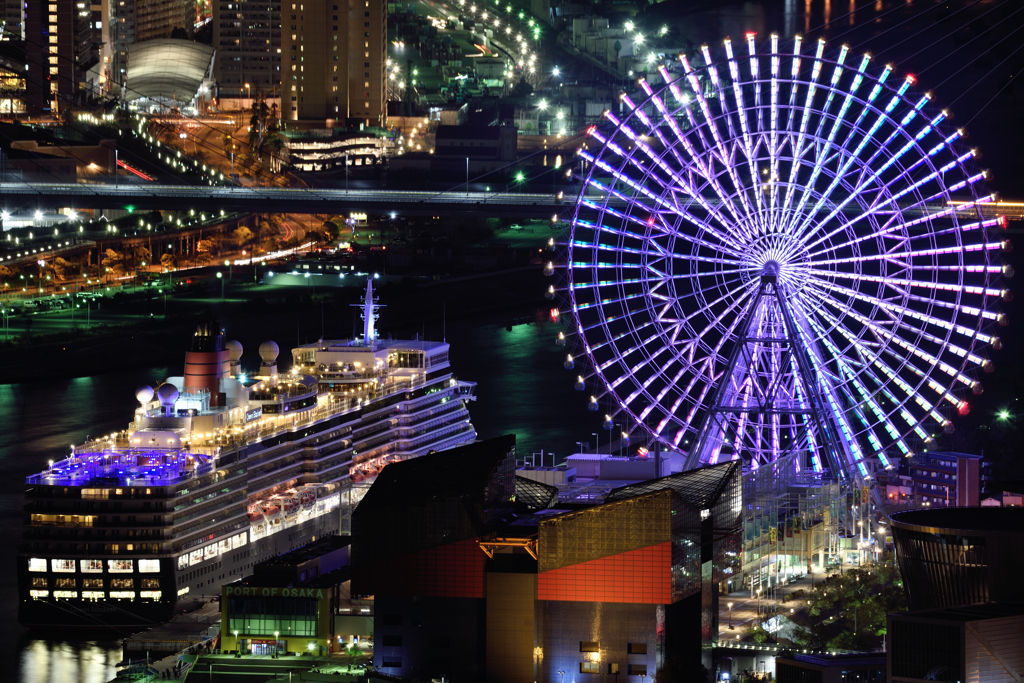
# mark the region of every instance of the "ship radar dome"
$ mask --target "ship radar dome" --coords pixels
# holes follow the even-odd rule
[[[264,341],[259,348],[259,353],[262,360],[266,363],[273,363],[277,358],[279,354],[279,347],[274,341]]]
[[[148,385],[142,385],[136,389],[135,395],[140,404],[144,405],[150,402],[153,398],[155,394],[154,389]]]
[[[165,382],[158,387],[156,392],[161,404],[165,406],[174,404],[179,396],[179,390],[172,384]]]
[[[236,362],[239,360],[243,352],[243,348],[240,342],[233,340],[229,340],[224,344],[225,349],[229,351],[231,361]]]

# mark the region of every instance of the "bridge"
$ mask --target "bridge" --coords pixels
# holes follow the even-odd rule
[[[9,211],[15,208],[34,210],[46,207],[85,209],[122,209],[130,207],[140,210],[194,209],[198,211],[218,210],[253,213],[339,214],[354,211],[376,214],[399,213],[403,215],[446,215],[455,211],[461,215],[498,216],[514,216],[518,218],[548,218],[574,206],[575,196],[567,193],[561,200],[555,192],[547,194],[508,192],[452,191],[448,192],[369,189],[291,188],[226,186],[195,186],[143,184],[120,185],[69,183],[25,183],[3,182],[0,186],[0,206]]]
[[[403,215],[449,215],[506,216],[525,219],[549,219],[555,213],[567,218],[576,201],[575,189],[546,193],[509,192],[392,190],[376,188],[358,189],[166,185],[160,184],[40,183],[0,182],[0,207],[7,211],[18,208],[30,211],[43,208],[112,209],[166,210],[171,208],[252,213],[337,214],[355,211],[376,214],[399,213]],[[1000,201],[991,205],[994,214],[1004,215],[1011,221],[1024,220],[1024,201]],[[927,213],[936,212],[946,207],[939,203],[927,205]],[[621,199],[613,198],[611,204],[619,209],[627,206]],[[844,211],[855,214],[861,208],[852,203]],[[908,215],[924,215],[922,208],[911,208]]]

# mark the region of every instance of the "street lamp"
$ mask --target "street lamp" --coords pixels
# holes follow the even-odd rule
[[[757,613],[759,617],[761,614],[760,600],[761,598],[762,588],[758,586],[757,591]]]
[[[727,605],[729,609],[729,629],[734,630],[733,618],[732,614],[733,602],[728,602]]]
[[[251,105],[251,88],[249,83],[245,83],[245,86],[247,90],[247,99],[249,99]]]

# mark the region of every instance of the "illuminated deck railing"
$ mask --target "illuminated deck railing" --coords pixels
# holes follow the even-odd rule
[[[98,452],[79,452],[70,457],[55,463],[46,471],[26,477],[26,483],[34,485],[70,486],[89,488],[107,488],[123,486],[166,486],[207,474],[214,469],[215,463],[196,458],[197,454],[178,449],[159,450],[108,449]]]

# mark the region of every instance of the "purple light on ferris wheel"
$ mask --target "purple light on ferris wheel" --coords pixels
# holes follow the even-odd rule
[[[865,476],[870,458],[884,466],[921,448],[937,427],[950,430],[952,413],[968,410],[965,394],[980,393],[979,372],[992,370],[988,350],[1001,347],[993,326],[1006,323],[997,302],[1010,297],[1003,280],[1013,272],[1003,263],[1005,219],[994,214],[994,196],[981,190],[986,174],[972,167],[975,151],[961,147],[964,131],[946,128],[949,112],[931,110],[931,94],[914,93],[915,77],[896,78],[890,65],[873,68],[869,54],[855,59],[846,45],[831,53],[823,40],[809,48],[799,36],[787,46],[773,35],[761,45],[751,33],[742,41],[681,56],[676,68],[658,67],[659,85],[640,79],[639,94],[622,96],[603,124],[591,128],[580,156],[584,179],[563,260],[568,330],[576,337],[585,382],[606,416],[671,448],[693,447],[718,387],[728,385],[735,417],[715,424],[705,462],[741,457],[750,468],[773,462],[802,447],[809,451],[803,465],[818,471],[839,468],[845,476]],[[768,399],[798,406],[815,402],[828,414],[818,427],[799,410],[764,413]],[[777,349],[771,330],[788,330],[786,343],[804,350],[800,365]],[[743,336],[757,329],[749,354],[727,366]],[[778,286],[777,298],[757,295],[767,272]],[[841,443],[841,456],[821,457],[829,438]],[[774,377],[781,393],[767,397],[761,384]],[[790,313],[795,329],[781,322]]]

